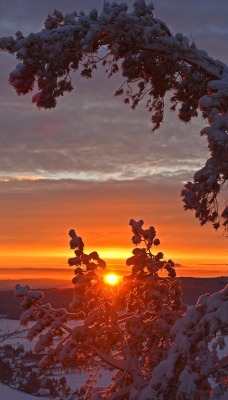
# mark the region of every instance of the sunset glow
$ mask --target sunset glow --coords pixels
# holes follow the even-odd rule
[[[106,283],[113,286],[118,284],[120,280],[120,276],[116,275],[118,274],[112,273],[108,273],[110,274],[105,275],[104,279],[105,283]]]
[[[228,345],[228,297],[228,160],[227,156],[228,134],[228,1],[154,0],[118,0],[113,2],[98,0],[50,0],[44,1],[12,0],[1,6],[0,21],[0,215],[0,360],[3,367],[0,371],[0,399],[20,400],[57,397],[61,400],[80,399],[132,400],[165,399],[225,399],[227,386],[226,372]]]
[[[215,232],[209,223],[202,227],[191,212],[184,212],[180,194],[183,185],[193,177],[196,170],[203,166],[207,157],[205,137],[198,134],[208,123],[199,116],[187,124],[180,122],[176,114],[166,109],[163,123],[156,135],[151,135],[150,114],[141,106],[134,111],[113,95],[119,86],[118,75],[108,80],[103,69],[97,71],[92,80],[82,79],[72,74],[72,83],[76,90],[59,98],[56,110],[38,110],[30,102],[32,96],[17,96],[8,83],[9,74],[16,66],[11,54],[1,52],[1,97],[0,101],[1,131],[0,185],[1,227],[0,231],[1,279],[41,278],[46,282],[47,278],[66,279],[71,283],[74,268],[69,268],[67,260],[75,254],[69,247],[68,231],[72,228],[84,239],[86,255],[96,250],[101,259],[105,260],[109,271],[114,271],[121,276],[130,272],[130,267],[126,267],[126,259],[133,255],[132,233],[128,223],[131,218],[144,220],[146,224],[154,226],[162,245],[152,249],[154,253],[162,251],[165,259],[172,259],[176,265],[177,276],[211,277],[228,275],[228,262],[227,243],[221,232]],[[206,7],[206,2],[195,2],[193,13],[191,2],[183,2],[181,22],[173,10],[180,5],[177,0],[173,0],[171,9],[167,1],[159,2],[159,16],[172,26],[172,32],[180,32],[183,26],[185,35],[190,38],[194,31],[194,42],[216,59],[228,63],[225,39],[214,42],[216,29],[219,35],[227,31],[227,13],[228,3],[224,2],[222,7]],[[13,1],[15,7],[5,7],[0,26],[0,36],[9,37],[18,31],[18,20],[24,35],[42,29],[44,16],[52,9],[56,8],[68,13],[72,7],[69,1],[63,2],[59,0],[45,2]],[[91,3],[87,0],[78,0],[77,7],[89,12]],[[93,6],[101,9],[103,2],[94,1]],[[196,18],[196,8],[202,17],[199,24]],[[221,193],[221,207],[225,201]],[[199,11],[205,7],[206,12]]]

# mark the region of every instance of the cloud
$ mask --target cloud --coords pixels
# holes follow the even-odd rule
[[[154,136],[150,132],[149,113],[145,111],[143,105],[134,112],[119,99],[113,98],[113,94],[120,84],[120,78],[116,76],[109,80],[104,75],[104,71],[99,69],[92,80],[84,80],[75,75],[73,79],[75,90],[60,101],[56,109],[51,111],[37,110],[30,102],[30,96],[17,98],[12,88],[7,85],[8,72],[14,67],[15,62],[10,55],[1,54],[2,64],[0,71],[0,87],[2,95],[0,99],[1,136],[0,167],[2,179],[8,176],[31,175],[49,178],[73,178],[101,180],[116,179],[132,179],[145,177],[157,179],[165,177],[173,177],[176,181],[190,180],[195,171],[203,165],[207,156],[204,140],[197,135],[204,124],[199,117],[187,125],[180,123],[175,115],[167,112],[161,129]],[[225,38],[228,32],[224,10],[228,7],[222,0],[220,8],[213,0],[206,3],[187,1],[180,4],[178,0],[171,1],[165,0],[161,2],[155,2],[155,16],[166,21],[174,33],[181,31],[192,37],[201,46],[207,48],[213,41],[212,55],[218,56],[224,54]],[[12,34],[19,29],[26,34],[41,29],[43,20],[48,12],[54,8],[67,12],[75,10],[75,1],[48,0],[44,3],[25,0],[10,0],[7,7],[0,6],[0,34],[5,35]],[[88,1],[77,1],[77,11],[83,8],[87,11],[96,6],[101,9],[103,1]],[[127,3],[132,6],[133,1]]]
[[[178,0],[174,0],[171,2],[168,0],[158,1],[154,0],[155,10],[155,17],[165,21],[170,28],[172,33],[181,32],[194,40],[198,48],[206,50],[212,58],[219,59],[227,63],[228,61],[227,51],[225,49],[225,44],[228,38],[227,16],[228,10],[228,3],[221,0],[216,1],[210,0],[204,2],[196,0],[189,0],[182,2]]]
[[[181,124],[174,115],[167,112],[165,120],[159,132],[153,136],[150,132],[149,115],[142,106],[134,112],[122,103],[121,99],[113,99],[113,94],[119,83],[118,76],[110,80],[104,77],[104,72],[99,70],[93,79],[88,81],[74,77],[75,90],[69,95],[62,98],[55,110],[49,111],[37,110],[30,103],[29,96],[17,98],[13,90],[6,85],[7,75],[15,63],[10,56],[2,55],[3,61],[0,72],[2,96],[0,100],[1,135],[0,166],[3,180],[5,176],[30,175],[61,178],[74,177],[85,179],[92,177],[97,180],[138,178],[145,177],[172,176],[178,180],[190,179],[196,169],[203,165],[207,154],[204,148],[205,143],[197,134],[204,124],[199,118],[188,125]],[[223,2],[223,12],[211,0],[205,5],[196,1],[182,3],[180,8],[178,1],[167,1],[155,2],[155,16],[165,20],[175,33],[180,30],[197,37],[202,45],[210,44],[211,38],[228,34],[224,9],[228,6]],[[75,1],[66,2],[49,0],[44,3],[27,1],[10,0],[3,13],[0,6],[0,24],[0,33],[11,34],[19,29],[28,33],[42,28],[41,23],[47,12],[55,8],[68,12],[75,9]],[[101,9],[103,1],[77,1],[77,10],[83,8],[88,10],[96,6]],[[213,46],[216,51],[225,44],[218,39],[218,46]],[[176,14],[177,7],[179,18]],[[134,2],[129,0],[130,5]]]
[[[10,98],[15,101],[14,94],[9,94],[0,101],[1,132],[0,167],[3,176],[10,174],[15,175],[23,175],[28,174],[55,177],[79,177],[84,174],[102,180],[111,178],[120,179],[159,175],[176,176],[179,170],[182,179],[183,172],[189,180],[195,170],[203,164],[206,154],[203,141],[198,134],[203,125],[199,120],[193,121],[190,126],[179,122],[174,114],[167,114],[163,125],[158,133],[152,135],[149,120],[149,114],[141,107],[134,112],[122,103],[120,99],[111,99],[114,88],[113,83],[109,83],[109,94],[106,86],[105,93],[96,94],[99,90],[100,80],[93,82],[93,88],[89,82],[79,82],[76,91],[69,97],[65,97],[64,104],[60,103],[56,109],[51,111],[36,110],[31,105],[24,101],[19,109],[10,105]],[[177,155],[177,145],[179,150]]]

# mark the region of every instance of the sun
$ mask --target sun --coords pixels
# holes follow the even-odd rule
[[[117,285],[120,279],[119,275],[118,275],[114,273],[110,273],[104,276],[104,278],[105,283],[106,283],[110,285]]]

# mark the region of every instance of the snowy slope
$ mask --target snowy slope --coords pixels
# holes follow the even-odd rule
[[[39,397],[31,395],[28,394],[11,388],[8,386],[1,383],[0,384],[0,400],[42,400],[48,400],[48,398]]]
[[[18,345],[23,345],[25,349],[25,351],[32,349],[36,341],[30,342],[26,339],[26,335],[28,331],[30,325],[27,326],[29,327],[23,327],[21,326],[19,320],[0,319],[0,345],[4,345],[9,344],[13,346],[18,347]]]

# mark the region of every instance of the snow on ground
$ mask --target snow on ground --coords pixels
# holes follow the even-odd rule
[[[19,320],[0,319],[0,346],[3,345],[9,344],[15,347],[19,347],[18,346],[23,344],[25,351],[28,351],[33,348],[33,347],[36,342],[36,340],[29,342],[26,338],[27,333],[31,325],[28,325],[28,327],[22,327],[20,324]]]
[[[88,372],[84,371],[80,372],[78,372],[60,375],[58,375],[54,374],[53,377],[60,378],[63,376],[66,378],[67,384],[73,390],[80,389],[81,387],[89,377],[90,375]],[[97,378],[97,382],[94,385],[94,387],[102,386],[106,386],[111,382],[111,378],[114,372],[112,371],[105,370],[101,368],[100,373],[101,375],[98,374]]]
[[[26,352],[33,348],[37,340],[38,339],[34,339],[31,343],[26,338],[29,327],[22,327],[18,320],[0,319],[0,346],[3,345],[9,344],[14,347],[18,347],[19,345],[23,345]],[[66,379],[67,383],[71,388],[73,390],[80,389],[84,382],[90,377],[90,373],[83,371],[79,371],[72,373],[55,373],[51,376],[58,379],[64,376]],[[97,382],[94,386],[105,386],[109,384],[111,376],[113,375],[113,371],[105,370],[101,368],[97,375]],[[18,397],[23,392],[19,392],[18,396],[13,397],[14,392],[18,393],[18,391],[14,390],[11,398],[11,395],[3,397],[2,387],[1,385],[0,390],[0,400],[27,400],[27,398],[28,397]],[[28,400],[32,399],[38,397],[30,396]],[[6,391],[9,386],[4,385]],[[2,337],[4,337],[4,342],[3,340],[1,344]],[[76,324],[72,322],[72,326]]]
[[[48,400],[47,398],[34,396],[11,388],[8,386],[1,383],[0,384],[0,400],[42,400]]]

